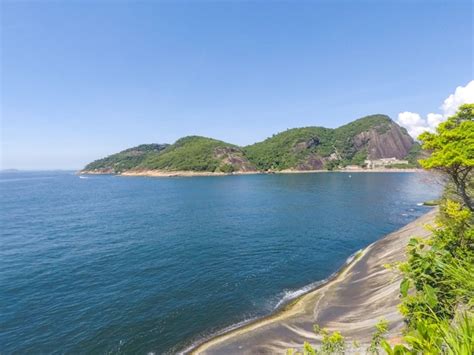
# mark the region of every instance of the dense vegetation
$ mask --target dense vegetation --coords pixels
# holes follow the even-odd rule
[[[165,144],[144,144],[136,147],[130,148],[102,159],[97,160],[87,165],[83,170],[94,171],[101,171],[111,173],[118,173],[135,168],[146,159],[157,154],[168,146]]]
[[[419,163],[418,160],[423,157],[424,154],[426,154],[422,149],[421,145],[417,142],[415,142],[411,148],[407,157],[406,158],[411,165],[419,167]]]
[[[338,166],[345,166],[351,164],[362,165],[367,158],[367,152],[366,147],[356,147],[353,140],[358,134],[374,129],[380,134],[387,132],[393,123],[387,115],[372,115],[357,120],[335,129],[331,129],[319,127],[311,127],[291,129],[273,136],[262,142],[254,144],[244,148],[248,157],[260,170],[279,170],[292,168],[304,163],[307,158],[311,156],[317,157],[324,161],[324,168],[331,169]],[[306,142],[306,149],[300,149],[305,147]]]
[[[413,237],[407,246],[407,261],[394,266],[404,276],[400,286],[401,305],[400,310],[407,321],[402,343],[392,346],[384,339],[388,329],[388,323],[382,319],[377,325],[370,344],[365,352],[377,354],[383,349],[388,354],[474,354],[474,220],[472,201],[474,187],[474,104],[461,106],[457,114],[438,126],[436,133],[426,133],[420,136],[423,148],[429,150],[431,154],[420,162],[424,168],[441,172],[446,181],[445,192],[440,204],[436,226],[431,226],[433,236],[424,239]],[[343,352],[347,345],[343,336],[337,331],[330,334],[316,326],[315,331],[322,336],[322,344],[316,348],[305,342],[302,354],[330,354]]]
[[[204,171],[213,172],[218,171],[231,172],[233,167],[224,162],[216,153],[220,148],[225,148],[236,152],[234,153],[243,156],[243,154],[238,147],[225,142],[209,138],[196,136],[189,136],[180,139],[172,145],[169,146],[158,155],[149,157],[136,167],[139,169],[152,169],[176,171]]]
[[[251,145],[244,148],[247,157],[261,170],[279,170],[288,169],[296,166],[305,159],[308,155],[322,151],[325,155],[329,155],[333,151],[332,146],[332,142],[333,130],[320,127],[308,127],[291,129],[284,132],[274,135],[262,142]]]
[[[439,125],[436,133],[425,132],[419,137],[423,144],[423,148],[432,152],[430,157],[420,161],[423,167],[427,169],[433,169],[441,172],[447,176],[456,188],[457,194],[461,197],[464,204],[470,211],[474,211],[473,203],[468,191],[472,186],[473,182],[472,175],[474,164],[474,104],[466,104],[460,107],[458,113]]]
[[[386,115],[372,115],[357,120],[336,129],[331,129],[320,127],[310,127],[290,129],[275,135],[261,142],[242,148],[214,139],[195,136],[191,136],[180,139],[171,145],[144,145],[126,150],[103,159],[98,160],[86,166],[84,170],[107,171],[120,173],[126,170],[183,170],[216,172],[214,171],[231,172],[241,169],[243,163],[245,167],[265,171],[271,170],[276,171],[287,169],[309,170],[318,169],[331,169],[352,164],[362,166],[368,155],[367,141],[357,136],[364,132],[376,132],[381,135],[387,132],[393,127],[399,127]],[[419,145],[414,145],[408,157],[413,166],[419,154]],[[231,158],[220,156],[216,151],[223,148],[233,149]],[[228,163],[229,159],[238,163]],[[400,128],[404,135],[406,131]]]

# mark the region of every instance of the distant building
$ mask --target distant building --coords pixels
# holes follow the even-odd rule
[[[361,166],[357,165],[348,165],[343,169],[348,170],[361,170]]]
[[[388,165],[401,164],[405,165],[410,163],[406,160],[400,160],[394,157],[391,158],[384,158],[376,160],[365,160],[364,162],[367,168],[370,169],[382,168],[388,166]]]

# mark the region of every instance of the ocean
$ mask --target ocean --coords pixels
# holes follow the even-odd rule
[[[351,255],[390,232],[395,231],[429,210],[419,203],[439,196],[441,189],[427,173],[332,173],[160,178],[105,176],[81,177],[64,172],[20,172],[0,173],[0,353],[175,353],[216,332],[244,321],[271,313],[276,307],[300,294],[310,285],[325,279],[340,268]]]

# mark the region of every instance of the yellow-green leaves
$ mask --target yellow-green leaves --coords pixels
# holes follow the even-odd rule
[[[460,107],[456,115],[452,116],[438,126],[435,133],[425,132],[418,137],[422,142],[423,149],[430,151],[431,155],[427,158],[419,161],[422,167],[426,169],[434,169],[445,173],[456,187],[456,191],[464,203],[466,207],[472,211],[474,210],[469,189],[473,179],[472,174],[472,170],[474,167],[474,104],[465,104]]]
[[[426,159],[420,160],[420,164],[426,169],[441,168],[447,168],[457,166],[474,167],[474,104],[466,104],[461,107],[457,114],[451,117],[446,121],[439,124],[435,133],[425,132],[418,137],[422,142],[423,149],[431,151],[431,156]]]

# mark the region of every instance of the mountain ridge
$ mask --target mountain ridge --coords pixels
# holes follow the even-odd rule
[[[409,160],[409,167],[413,167],[420,149],[418,144],[408,135],[407,131],[392,120],[386,115],[376,114],[363,117],[336,128],[313,126],[289,129],[278,133],[262,141],[243,147],[212,138],[197,136],[188,136],[178,139],[174,144],[142,144],[87,164],[81,173],[104,174],[119,174],[128,172],[153,171],[175,172],[179,171],[222,173],[292,170],[296,171],[319,170],[330,170],[351,165],[363,166],[365,161],[392,158]]]

